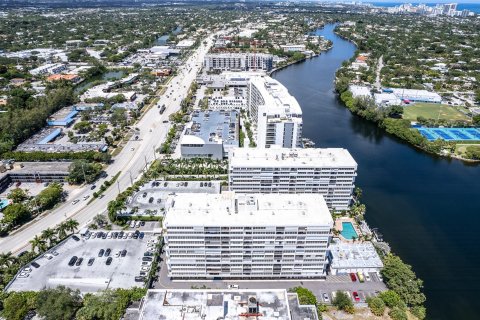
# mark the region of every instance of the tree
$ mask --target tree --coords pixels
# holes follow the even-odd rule
[[[56,234],[57,236],[56,230],[55,230],[51,228],[47,228],[42,231],[41,236],[45,241],[48,241],[49,246],[53,246],[55,244],[56,238]]]
[[[79,133],[82,134],[88,133],[92,129],[91,125],[89,121],[81,121],[77,123],[76,123],[73,128],[75,130]]]
[[[400,308],[405,308],[405,305],[400,296],[395,292],[391,290],[387,290],[380,293],[378,296],[389,308],[399,307]]]
[[[19,203],[13,203],[6,207],[3,211],[3,222],[13,224],[11,225],[16,225],[21,224],[21,223],[26,221],[31,218],[31,213],[29,209],[23,204]]]
[[[409,320],[405,311],[397,307],[396,307],[392,309],[391,309],[389,313],[388,313],[391,319],[394,320]]]
[[[372,313],[377,316],[383,316],[385,311],[385,304],[383,300],[381,298],[377,297],[372,297],[374,298],[369,297],[366,301],[367,301],[369,307]]]
[[[422,320],[426,318],[426,308],[422,306],[415,306],[411,308],[411,313],[420,320]]]
[[[61,286],[55,288],[42,290],[38,293],[36,306],[38,314],[46,320],[69,320],[73,319],[76,312],[82,305],[82,299],[78,290],[74,291],[72,289]]]
[[[2,269],[11,267],[16,261],[15,255],[14,257],[11,252],[6,252],[8,253],[0,253],[0,268],[2,268]]]
[[[3,318],[10,320],[23,320],[29,311],[35,308],[36,301],[36,297],[37,293],[33,292],[10,292],[3,302],[3,309],[1,314]]]
[[[27,199],[28,197],[27,193],[23,189],[19,188],[14,188],[7,196],[7,198],[11,200],[15,203],[19,203]]]
[[[404,263],[399,257],[389,253],[384,259],[384,267],[382,270],[382,274],[385,280],[385,282],[388,288],[396,292],[405,303],[410,306],[421,305],[426,301],[425,295],[421,291],[423,287],[423,281],[417,278],[410,265]]]
[[[37,248],[39,253],[44,251],[47,249],[46,244],[46,242],[41,236],[35,235],[33,239],[29,241],[31,245],[32,249],[32,251],[35,251]]]
[[[295,287],[289,290],[290,291],[297,293],[300,305],[315,305],[317,304],[317,300],[314,294],[309,290],[305,288],[301,287]]]
[[[73,219],[69,219],[64,222],[66,230],[72,233],[74,233],[78,227],[79,225],[78,221],[77,221]]]
[[[480,115],[476,115],[472,117],[472,121],[474,125],[480,125]]]
[[[67,179],[70,183],[76,184],[80,184],[84,182],[90,183],[94,181],[99,174],[101,172],[102,168],[101,164],[95,163],[91,163],[85,160],[75,160],[69,167],[69,175]]]
[[[42,210],[50,209],[51,208],[61,201],[63,194],[63,186],[58,183],[51,183],[50,185],[39,193],[36,198],[39,205]]]
[[[354,308],[353,303],[351,299],[345,292],[341,291],[337,291],[336,294],[335,298],[333,299],[332,304],[340,310],[342,310],[349,313],[354,313]]]
[[[99,226],[102,226],[108,223],[108,221],[107,217],[101,214],[97,214],[93,219],[94,223]]]

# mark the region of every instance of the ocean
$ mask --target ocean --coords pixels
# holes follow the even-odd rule
[[[467,10],[480,14],[480,3],[459,3],[457,7],[457,10],[461,11],[466,9]],[[406,3],[398,2],[369,2],[376,6],[381,7],[391,7],[398,6]],[[429,6],[434,6],[438,3],[423,3]],[[416,6],[420,3],[413,2],[412,4]]]

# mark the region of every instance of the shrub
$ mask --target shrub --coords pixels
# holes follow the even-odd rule
[[[422,306],[413,306],[415,307],[411,308],[411,313],[416,317],[421,320],[425,319],[426,317],[426,308]]]
[[[368,297],[367,300],[368,305],[372,313],[377,316],[383,316],[383,315],[385,311],[385,304],[383,300],[381,298],[377,297],[372,298]]]
[[[391,310],[390,309],[389,315],[392,320],[408,320],[408,318],[406,312],[401,309],[397,307],[396,307]]]
[[[335,299],[333,299],[332,304],[340,310],[342,310],[348,313],[354,313],[354,309],[352,300],[350,298],[345,292],[341,291],[337,291],[336,294]]]

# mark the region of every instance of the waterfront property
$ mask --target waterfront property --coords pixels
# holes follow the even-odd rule
[[[222,290],[216,289],[190,290],[178,290],[172,289],[164,290],[156,289],[148,291],[145,299],[139,311],[139,320],[162,319],[202,319],[207,320],[230,319],[251,319],[260,317],[264,320],[280,319],[285,320],[318,320],[316,307],[312,305],[300,305],[296,293],[289,293],[284,289],[253,289],[249,290],[241,289]]]
[[[335,239],[330,243],[329,250],[329,255],[328,255],[330,263],[329,268],[330,273],[334,275],[339,274],[343,274],[361,272],[363,273],[378,272],[383,268],[383,264],[372,243],[370,242],[364,242],[348,243],[338,240],[340,239]]]
[[[257,132],[256,137],[256,143],[259,147],[268,148],[273,145],[289,148],[301,147],[302,129],[302,111],[297,101],[280,82],[269,77],[251,77],[247,87],[247,98],[248,112]]]
[[[239,115],[237,111],[194,111],[191,122],[187,126],[180,142],[181,156],[184,158],[191,158],[202,157],[220,160],[227,156],[230,149],[239,146]]]
[[[261,53],[212,53],[206,55],[204,59],[204,66],[206,71],[238,71],[259,70],[270,71],[273,67],[273,55]]]
[[[266,149],[256,149],[234,148],[229,155],[229,189],[241,193],[283,193],[287,194],[296,193],[317,193],[323,196],[329,208],[333,210],[347,210],[351,202],[357,168],[357,164],[347,149],[335,148],[324,148],[293,149],[273,147]]]
[[[342,222],[342,229],[341,233],[342,237],[343,237],[348,240],[358,239],[358,235],[353,226],[352,222]]]
[[[166,206],[166,215],[163,226],[166,231],[164,235],[168,276],[172,279],[243,279],[324,278],[327,264],[326,253],[333,225],[333,221],[323,197],[317,194],[285,194],[280,197],[276,194],[236,194],[232,192],[224,192],[220,194],[178,194],[168,198]]]
[[[429,128],[419,127],[421,128],[416,128],[424,137],[431,141],[437,140],[438,139],[442,139],[446,141],[480,141],[480,129],[476,128]]]

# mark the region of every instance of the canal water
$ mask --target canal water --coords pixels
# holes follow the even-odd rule
[[[367,207],[366,219],[371,227],[377,227],[394,251],[407,263],[411,264],[419,277],[424,280],[424,291],[427,297],[428,319],[480,319],[480,313],[477,303],[480,286],[480,251],[479,247],[480,233],[480,166],[468,165],[456,160],[442,159],[422,152],[385,133],[373,124],[350,113],[337,98],[333,91],[335,72],[344,60],[348,59],[354,54],[355,45],[333,34],[333,24],[315,32],[333,41],[333,48],[320,56],[288,67],[273,74],[297,99],[303,110],[303,135],[313,140],[317,147],[338,147],[347,148],[356,160],[359,168],[356,184],[363,189],[363,201]]]
[[[116,71],[109,71],[99,76],[91,78],[87,81],[81,83],[74,89],[74,93],[78,94],[79,93],[84,89],[88,89],[94,86],[95,81],[99,80],[108,81],[114,81],[124,77],[125,73],[126,72],[122,70],[118,70]]]

